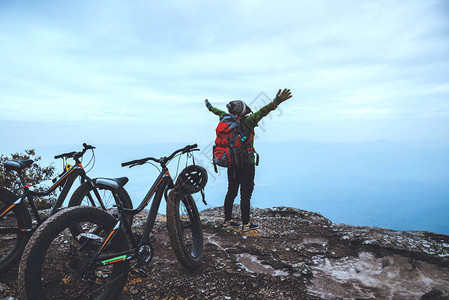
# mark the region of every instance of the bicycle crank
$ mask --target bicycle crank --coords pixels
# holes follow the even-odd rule
[[[136,267],[140,267],[141,265],[149,263],[152,260],[153,256],[153,248],[150,244],[146,244],[139,247],[137,261]]]

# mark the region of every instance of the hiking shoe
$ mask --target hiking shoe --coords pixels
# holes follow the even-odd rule
[[[236,222],[235,222],[231,219],[232,220],[225,221],[223,224],[224,227],[238,227],[242,224],[240,224]]]
[[[254,230],[259,228],[259,225],[250,223],[246,224],[242,226],[242,231],[247,231]]]

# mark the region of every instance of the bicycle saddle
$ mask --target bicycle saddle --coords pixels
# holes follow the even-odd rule
[[[5,161],[4,164],[5,169],[9,171],[14,170],[18,172],[32,165],[34,161],[33,160],[29,160],[15,161],[7,160],[9,161]]]
[[[115,189],[119,189],[119,188],[124,186],[128,181],[129,179],[126,177],[122,177],[118,178],[100,178],[96,179],[96,183],[99,188],[102,189],[109,187]]]

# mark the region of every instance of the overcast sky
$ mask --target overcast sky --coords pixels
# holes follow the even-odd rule
[[[255,110],[274,97],[277,89],[287,87],[292,90],[293,98],[281,105],[256,132],[267,142],[283,140],[342,141],[358,142],[381,139],[398,140],[434,140],[449,141],[449,1],[414,1],[315,1],[115,1],[26,1],[0,0],[0,148],[8,144],[8,149],[85,142],[93,144],[105,143],[134,144],[166,142],[192,142],[207,143],[213,139],[217,118],[206,110],[203,100],[207,98],[217,107],[223,107],[228,100],[243,99]]]

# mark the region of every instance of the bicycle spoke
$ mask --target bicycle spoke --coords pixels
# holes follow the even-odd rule
[[[83,294],[76,298],[74,299],[86,299],[86,297],[89,297],[100,291],[100,289],[102,289],[106,288],[110,285],[113,284],[127,274],[122,274],[112,280],[108,283],[94,290],[88,294],[84,294],[84,292],[83,290]]]
[[[181,229],[182,229],[184,230],[192,227],[192,224],[189,222],[183,222],[181,225]]]
[[[102,293],[110,283],[116,280],[121,275],[114,271],[114,265],[99,266],[95,264],[96,268],[87,264],[94,253],[96,247],[81,247],[94,231],[99,238],[104,238],[107,233],[98,225],[85,222],[80,225],[86,235],[81,234],[77,237],[73,237],[68,228],[58,234],[48,249],[47,254],[42,266],[42,289],[46,291],[46,296],[50,299],[60,299],[61,295],[60,290],[62,286],[64,291],[79,291],[78,298],[84,298],[95,297]],[[72,297],[74,295],[66,295]]]

